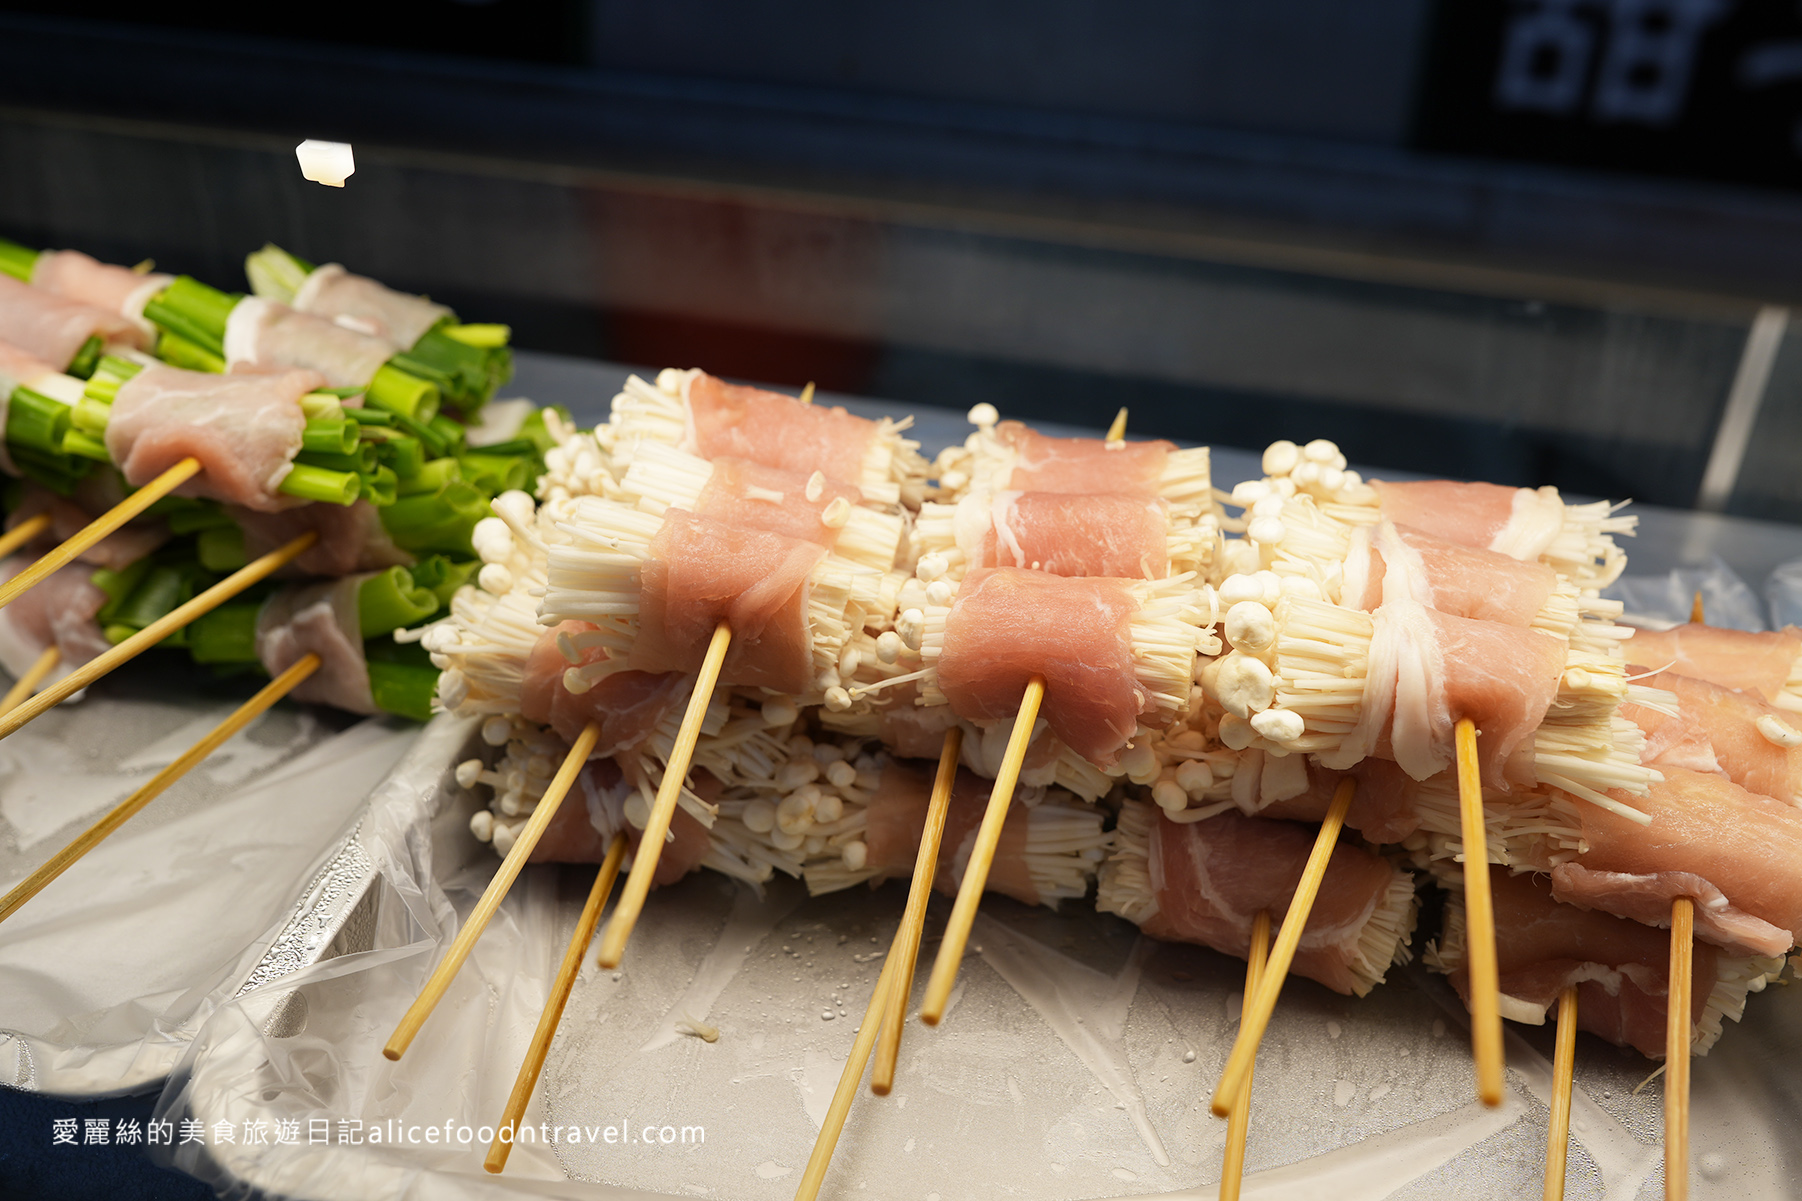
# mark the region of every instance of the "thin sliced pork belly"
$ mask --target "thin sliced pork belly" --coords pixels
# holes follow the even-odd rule
[[[693,441],[682,448],[707,459],[738,458],[810,476],[816,469],[832,480],[854,484],[863,478],[864,462],[878,428],[877,423],[848,413],[844,408],[801,404],[797,399],[751,387],[733,385],[699,372],[684,385]]]
[[[605,648],[595,647],[582,652],[578,664],[570,664],[557,645],[558,634],[575,635],[598,628],[588,622],[566,621],[542,634],[525,662],[519,712],[529,720],[551,726],[562,738],[573,743],[590,720],[600,723],[600,736],[591,757],[608,758],[635,747],[651,734],[672,708],[685,702],[693,678],[682,674],[622,670],[604,677],[583,693],[570,693],[562,677],[570,666],[585,666],[608,658]]]
[[[1556,1003],[1564,987],[1579,985],[1578,1026],[1616,1045],[1631,1046],[1650,1058],[1662,1058],[1665,1050],[1668,989],[1669,934],[1624,918],[1558,903],[1547,878],[1534,874],[1513,875],[1500,868],[1491,869],[1500,992],[1545,1014]],[[1718,951],[1701,943],[1693,951],[1691,1024],[1701,1019],[1717,977]],[[1468,1001],[1468,971],[1460,969],[1450,976],[1456,990]]]
[[[57,374],[57,369],[38,356],[4,341],[0,341],[0,389],[6,397],[17,387],[48,374]]]
[[[1014,467],[1007,488],[1022,491],[1090,494],[1123,493],[1156,496],[1161,475],[1175,444],[1163,440],[1108,442],[1102,439],[1081,437],[1067,438],[1041,434],[1019,422],[1007,421],[996,426],[996,437],[1015,452]]]
[[[631,849],[625,862],[628,866],[642,839],[642,831],[625,820],[624,803],[637,789],[625,780],[618,765],[610,758],[591,758],[583,767],[573,788],[547,826],[527,861],[534,863],[602,863],[615,835],[624,830]],[[711,848],[711,837],[698,820],[681,808],[676,809],[669,829],[674,838],[664,843],[652,881],[654,888],[668,885],[697,869]],[[718,782],[705,772],[696,771],[694,785],[696,793],[709,800],[720,791]]]
[[[881,780],[866,809],[866,865],[887,877],[910,878],[916,864],[936,770],[921,763],[891,761],[883,766]],[[960,884],[994,784],[960,767],[954,783],[934,875],[934,887],[943,894],[955,895]],[[1003,894],[1030,905],[1041,903],[1024,856],[1030,815],[1018,797],[1011,801],[985,890]]]
[[[410,350],[426,332],[453,312],[447,307],[418,296],[398,292],[374,280],[349,272],[339,264],[327,263],[313,269],[294,296],[292,307],[297,311],[320,317],[353,331],[381,339],[395,350]]]
[[[264,511],[292,508],[301,502],[276,491],[301,447],[306,420],[299,399],[324,383],[313,371],[293,371],[271,376],[221,376],[158,365],[147,368],[118,388],[105,437],[108,453],[132,486],[141,486],[188,455],[200,460],[201,472],[175,489],[178,495],[207,498]]]
[[[4,638],[21,640],[33,659],[53,644],[62,652],[61,668],[71,668],[84,664],[112,647],[95,618],[109,598],[91,582],[93,567],[76,562],[62,567],[0,610],[0,626],[5,626]],[[15,556],[0,564],[0,580],[9,579],[32,561],[24,556]]]
[[[1344,823],[1374,843],[1399,843],[1421,827],[1413,799],[1421,786],[1392,761],[1370,757],[1348,771],[1336,771],[1309,764],[1307,791],[1295,796],[1273,802],[1258,809],[1259,817],[1316,822],[1324,820],[1340,780],[1350,776],[1358,783]]]
[[[310,530],[319,533],[318,541],[279,573],[334,577],[357,571],[378,571],[391,566],[411,566],[416,560],[393,542],[381,522],[379,510],[362,498],[349,506],[315,503],[276,512],[263,512],[232,505],[227,512],[244,531],[246,555],[254,560]]]
[[[1046,681],[1041,717],[1064,744],[1100,767],[1111,765],[1136,732],[1138,716],[1150,707],[1149,697],[1135,677],[1130,623],[1138,607],[1126,581],[1115,579],[1071,579],[1016,568],[974,569],[965,578],[947,618],[942,652],[937,664],[938,682],[955,714],[978,723],[1013,719],[1029,679],[1040,674]]]
[[[1353,541],[1352,554],[1365,553],[1376,561],[1354,572],[1348,563],[1346,604],[1371,612],[1386,601],[1412,600],[1443,614],[1525,628],[1531,625],[1558,585],[1556,572],[1539,562],[1525,562],[1493,551],[1460,545],[1411,527],[1384,520],[1371,535],[1359,530]],[[1358,597],[1350,595],[1349,588],[1354,577],[1365,582]]]
[[[1546,552],[1563,526],[1563,505],[1555,489],[1512,488],[1488,483],[1465,483],[1443,480],[1390,483],[1373,480],[1370,484],[1378,493],[1381,515],[1393,522],[1406,525],[1440,539],[1469,547],[1487,549],[1524,561],[1536,560]]]
[[[806,693],[813,685],[811,638],[807,609],[810,574],[826,553],[822,547],[766,531],[740,529],[671,508],[650,546],[651,556],[642,564],[638,635],[629,659],[634,670],[697,673],[718,623],[728,621],[733,635],[719,684],[766,688],[790,694]]]
[[[256,654],[272,677],[287,669],[309,653],[319,654],[321,666],[289,694],[297,700],[326,704],[354,713],[369,714],[376,712],[370,688],[359,616],[358,595],[362,582],[369,576],[363,575],[313,585],[284,588],[271,596],[259,611],[256,632]]]
[[[1643,761],[1661,766],[1666,764],[1719,773],[1752,792],[1776,798],[1793,806],[1802,806],[1802,746],[1786,748],[1773,742],[1758,728],[1761,719],[1777,729],[1795,730],[1795,715],[1778,708],[1750,691],[1738,691],[1670,672],[1650,675],[1640,682],[1650,687],[1676,692],[1681,712],[1676,718],[1638,706],[1622,706],[1622,712],[1648,733]],[[1631,667],[1630,672],[1644,672],[1644,667]]]
[[[224,341],[228,369],[235,373],[274,373],[303,368],[318,373],[331,388],[362,388],[367,386],[377,371],[395,352],[384,340],[340,326],[327,319],[297,311],[276,302],[249,295],[237,303],[228,318]]]
[[[1088,576],[1159,580],[1168,574],[1168,522],[1165,505],[1154,497],[1118,493],[1088,494],[1006,491],[989,499],[976,494],[961,501],[957,517],[959,540],[970,567],[1024,567],[1060,576]]]
[[[1637,630],[1625,645],[1627,658],[1648,668],[1705,680],[1724,688],[1752,691],[1770,701],[1783,691],[1802,646],[1802,631],[1792,626],[1769,632],[1754,632],[1690,623],[1662,631]]]
[[[30,282],[33,286],[63,297],[131,318],[140,317],[145,300],[174,280],[173,275],[141,272],[122,266],[103,263],[78,250],[43,251],[35,261]]]
[[[1773,957],[1785,954],[1795,941],[1788,931],[1738,909],[1711,882],[1691,873],[1666,871],[1648,875],[1597,871],[1572,862],[1555,866],[1551,873],[1554,897],[1563,903],[1585,909],[1594,909],[1652,927],[1669,928],[1672,902],[1680,896],[1693,900],[1695,937],[1699,940],[1723,948],[1736,955]]]
[[[1587,884],[1586,901],[1593,907],[1633,917],[1661,898],[1667,921],[1670,896],[1699,894],[1705,883],[1715,891],[1697,899],[1715,901],[1714,909],[1698,903],[1696,914],[1697,937],[1746,945],[1746,938],[1763,937],[1765,946],[1780,937],[1786,944],[1802,933],[1802,811],[1749,791],[1721,776],[1666,766],[1664,782],[1652,784],[1648,796],[1636,797],[1617,790],[1609,795],[1653,818],[1643,826],[1590,804],[1578,805],[1583,835],[1590,848],[1576,862],[1590,871],[1640,879],[1597,880],[1571,877],[1571,889]],[[1769,925],[1770,930],[1738,920],[1742,913]],[[1720,907],[1715,893],[1725,896],[1726,908]]]
[[[1204,821],[1178,824],[1158,816],[1151,839],[1149,869],[1158,911],[1141,928],[1156,938],[1201,944],[1243,958],[1249,953],[1252,924],[1259,910],[1269,911],[1273,927],[1281,923],[1315,841],[1317,831],[1299,823],[1246,817],[1231,810]],[[1353,969],[1362,932],[1400,874],[1390,863],[1371,852],[1344,842],[1335,847],[1290,970],[1347,995],[1361,990]]]
[[[808,496],[810,475],[736,458],[715,458],[711,475],[696,501],[695,515],[730,526],[768,531],[830,549],[836,542],[843,527],[826,526],[822,518],[827,507],[840,498],[852,506],[861,502],[862,494],[857,487],[832,480],[824,480],[811,501]]]
[[[171,537],[166,522],[157,518],[137,518],[80,553],[77,562],[118,571],[163,546]],[[95,516],[75,501],[63,498],[28,480],[24,483],[22,501],[7,517],[5,527],[10,530],[23,521],[42,513],[48,513],[52,519],[49,530],[33,542],[47,551],[52,545],[62,543],[91,523]]]
[[[1422,781],[1455,763],[1454,726],[1467,717],[1476,723],[1485,784],[1507,791],[1505,764],[1541,723],[1556,693],[1565,666],[1566,648],[1550,635],[1534,630],[1451,616],[1408,601],[1385,604],[1373,617],[1378,630],[1390,629],[1398,647],[1394,707],[1389,739],[1391,755],[1409,776]]]
[[[0,273],[0,339],[60,370],[66,369],[89,338],[99,336],[107,350],[130,348],[145,349],[149,344],[148,335],[120,314],[61,297]]]

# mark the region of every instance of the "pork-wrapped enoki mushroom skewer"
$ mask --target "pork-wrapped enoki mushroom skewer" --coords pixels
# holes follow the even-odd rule
[[[401,354],[391,363],[438,384],[446,401],[468,418],[491,398],[496,388],[511,376],[510,330],[506,325],[462,323],[450,308],[421,296],[398,291],[332,263],[315,266],[270,243],[246,257],[246,274],[256,295],[360,333],[379,338]]]
[[[1373,753],[1395,760],[1414,779],[1425,779],[1452,767],[1454,726],[1469,718],[1480,731],[1479,748],[1484,784],[1496,789],[1544,784],[1618,812],[1632,812],[1610,789],[1641,796],[1660,774],[1639,762],[1645,735],[1617,711],[1622,700],[1670,711],[1675,700],[1667,693],[1628,682],[1624,663],[1599,653],[1579,650],[1540,630],[1448,615],[1410,600],[1386,603],[1374,613],[1288,596],[1271,611],[1244,601],[1228,611],[1227,637],[1236,650],[1202,673],[1204,685],[1227,711],[1219,732],[1227,745],[1259,745],[1315,755],[1324,766],[1346,769]]]
[[[1753,693],[1780,708],[1802,713],[1802,631],[1790,625],[1776,631],[1751,632],[1690,622],[1663,631],[1636,630],[1623,650],[1629,659],[1649,670],[1666,671],[1707,681],[1722,688]]]
[[[1721,775],[1750,791],[1802,808],[1802,719],[1749,690],[1734,690],[1668,670],[1644,675],[1639,683],[1673,693],[1679,706],[1676,714],[1627,703],[1621,712],[1642,728],[1647,739],[1643,760],[1654,767],[1674,766]],[[1636,665],[1629,669],[1636,673],[1650,670]]]
[[[1167,504],[1173,520],[1202,523],[1218,512],[1213,497],[1208,448],[1179,448],[1166,440],[1140,441],[1044,435],[1017,421],[1000,421],[993,405],[981,404],[970,411],[970,419],[978,428],[963,445],[942,451],[937,464],[942,502],[955,503],[968,494],[993,498],[1009,492],[1084,494],[1129,494],[1155,498]]]
[[[1491,870],[1504,1018],[1529,1025],[1542,1025],[1565,987],[1579,989],[1579,1027],[1615,1045],[1632,1047],[1651,1059],[1665,1057],[1670,931],[1614,915],[1561,902],[1544,874],[1514,874],[1498,867]],[[1724,1020],[1741,1021],[1749,995],[1779,977],[1785,962],[1782,956],[1764,956],[1697,943],[1693,961],[1691,1054],[1704,1056],[1721,1037]],[[1423,956],[1431,968],[1448,975],[1462,996],[1469,989],[1465,963],[1465,917],[1462,895],[1448,882],[1454,893],[1446,901],[1443,934]]]
[[[624,471],[644,443],[661,444],[707,459],[733,458],[797,473],[806,479],[818,470],[829,480],[858,487],[866,503],[918,507],[926,491],[930,466],[918,453],[918,444],[902,436],[911,421],[870,420],[852,415],[842,408],[813,405],[760,389],[729,384],[698,370],[664,369],[652,385],[634,374],[613,401],[610,421],[595,431],[596,440]]]
[[[1286,441],[1276,442],[1264,452],[1262,487],[1241,485],[1233,499],[1251,508],[1250,516],[1277,517],[1256,512],[1256,503],[1266,495],[1312,497],[1326,515],[1349,524],[1373,524],[1381,517],[1469,547],[1489,549],[1523,561],[1543,561],[1584,590],[1602,589],[1619,577],[1627,560],[1613,538],[1635,533],[1637,517],[1616,513],[1618,506],[1605,501],[1575,504],[1564,501],[1554,487],[1532,489],[1440,480],[1394,483],[1362,480],[1331,441],[1316,440],[1301,447]],[[1281,533],[1272,529],[1262,541],[1272,545],[1282,541]]]
[[[1199,822],[1172,822],[1151,802],[1129,799],[1121,807],[1113,852],[1100,869],[1097,908],[1126,918],[1156,938],[1201,944],[1244,959],[1250,945],[1253,921],[1260,910],[1279,918],[1287,909],[1315,841],[1315,832],[1303,823],[1250,817],[1230,811]],[[1390,965],[1407,962],[1417,910],[1413,877],[1374,852],[1343,841],[1334,848],[1290,970],[1344,994],[1364,995],[1382,981]]]

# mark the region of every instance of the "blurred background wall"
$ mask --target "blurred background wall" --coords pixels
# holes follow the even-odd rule
[[[1802,521],[1802,350],[1789,315],[1802,294],[1802,8],[1750,0],[1148,0],[877,4],[851,0],[406,2],[217,12],[69,1],[0,4],[0,234],[242,285],[242,256],[267,240],[448,300],[467,318],[510,321],[521,346],[867,393],[910,405],[993,402],[1010,415],[1101,424],[1126,403],[1136,432],[1247,446],[1325,435],[1366,463]],[[341,193],[302,181],[292,151],[303,136],[354,141],[359,171]]]

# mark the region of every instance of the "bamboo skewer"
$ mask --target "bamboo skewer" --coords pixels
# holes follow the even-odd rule
[[[798,397],[799,403],[806,405],[810,405],[813,401],[815,390],[815,385],[814,381],[809,381],[802,390]]]
[[[992,863],[1044,695],[1045,679],[1035,674],[1027,683],[1009,740],[948,921],[928,984],[920,1015],[925,1025],[936,1026],[944,1015]]]
[[[1668,1201],[1686,1201],[1688,1193],[1690,1059],[1694,922],[1694,904],[1689,897],[1673,899],[1667,1004],[1667,1036],[1664,1090],[1665,1144],[1665,1195]]]
[[[1103,440],[1110,443],[1124,442],[1128,411],[1126,407],[1121,407],[1117,413]]]
[[[34,693],[43,680],[61,661],[61,651],[59,646],[53,642],[37,658],[0,700],[0,715],[9,712],[26,698]]]
[[[1255,995],[1247,996],[1242,1009],[1239,1031],[1211,1101],[1212,1112],[1219,1117],[1228,1117],[1241,1094],[1247,1091],[1256,1051],[1271,1018],[1356,789],[1356,780],[1348,776],[1339,783],[1287,910]]]
[[[282,672],[176,759],[61,850],[46,863],[0,899],[0,921],[3,921],[237,732],[314,673],[322,663],[318,654],[309,653]]]
[[[1219,1201],[1238,1201],[1240,1194],[1249,1121],[1252,1074],[1249,1070],[1244,1085],[1231,1111],[1221,1179],[1218,1190]],[[1242,1012],[1259,988],[1269,945],[1271,920],[1268,910],[1260,910],[1254,920],[1247,960],[1247,969]]]
[[[714,631],[650,813],[632,867],[614,912],[603,932],[597,962],[603,969],[617,968],[633,927],[643,908],[692,758],[702,725],[731,640],[731,627],[722,620]]]
[[[946,734],[938,768],[929,802],[906,908],[896,937],[901,946],[901,956],[884,1006],[870,1091],[882,1097],[891,1092],[897,1067],[898,1056],[923,928],[961,749],[962,727],[954,725]]]
[[[1562,990],[1559,1001],[1553,1072],[1553,1084],[1547,1145],[1544,1201],[1562,1201],[1566,1177],[1572,1093],[1574,1082],[1574,1055],[1578,1005],[1578,986],[1570,985]]]
[[[319,534],[310,530],[242,568],[34,696],[0,716],[0,738],[4,738],[117,667],[269,575],[302,554],[316,542]]]
[[[47,513],[39,513],[19,523],[16,527],[0,536],[0,558],[4,558],[31,541],[51,527],[51,516]]]
[[[1459,720],[1455,726],[1457,769],[1464,854],[1464,874],[1472,1040],[1477,1096],[1484,1105],[1494,1108],[1502,1102],[1504,1071],[1497,960],[1481,782],[1474,723],[1468,718]]]
[[[0,609],[138,515],[151,505],[202,470],[199,460],[190,456],[184,458],[134,492],[124,500],[0,586]]]
[[[554,981],[525,1058],[522,1063],[484,1163],[485,1170],[496,1175],[504,1169],[513,1144],[512,1137],[532,1095],[581,966],[582,959],[598,925],[601,912],[617,878],[628,845],[624,833],[615,836],[598,871]],[[503,1130],[510,1135],[503,1140]]]
[[[598,741],[601,727],[592,720],[583,729],[488,886],[445,955],[399,1023],[383,1049],[383,1055],[393,1062],[403,1055],[444,994],[504,898],[558,809]]]
[[[1694,595],[1690,620],[1693,624],[1705,624],[1703,593],[1699,589]]]

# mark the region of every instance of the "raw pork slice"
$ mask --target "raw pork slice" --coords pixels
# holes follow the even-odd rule
[[[250,296],[239,301],[228,318],[224,341],[225,356],[229,371],[259,373],[282,372],[298,368],[316,372],[333,388],[364,388],[395,351],[387,342],[262,298]]]
[[[1511,875],[1505,869],[1491,868],[1491,879],[1500,991],[1509,999],[1545,1015],[1568,985],[1578,985],[1578,1026],[1617,1045],[1631,1046],[1651,1059],[1664,1057],[1668,988],[1669,934],[1624,918],[1558,903],[1551,883],[1538,874]],[[1716,980],[1719,952],[1701,943],[1693,951],[1691,1024],[1701,1019]],[[1468,972],[1462,965],[1450,975],[1455,989],[1468,1001]]]
[[[1460,545],[1491,550],[1524,561],[1536,560],[1548,550],[1563,526],[1564,506],[1555,488],[1513,488],[1487,483],[1463,483],[1445,480],[1392,483],[1372,480],[1384,518]]]
[[[1028,681],[1037,674],[1046,680],[1041,717],[1063,743],[1098,766],[1110,766],[1134,735],[1139,715],[1150,707],[1148,694],[1134,676],[1131,623],[1138,606],[1126,582],[1118,579],[1069,579],[1015,567],[969,571],[947,616],[942,653],[937,661],[938,684],[956,715],[979,723],[1013,719]]]
[[[89,661],[112,647],[95,619],[108,596],[91,582],[92,567],[76,563],[60,568],[0,610],[0,640],[20,643],[29,657],[26,665],[53,644],[61,651],[60,669],[73,668]],[[30,558],[16,555],[0,565],[0,580],[9,579],[30,564]]]
[[[145,302],[175,279],[169,274],[140,272],[121,266],[102,263],[78,250],[43,251],[35,261],[30,282],[33,286],[61,296],[139,321]]]
[[[1122,493],[1157,496],[1160,478],[1175,444],[1165,441],[1116,441],[1082,437],[1067,438],[1040,434],[1020,422],[1006,421],[996,426],[996,437],[1015,452],[1013,471],[1006,485],[1010,490],[1088,494]]]
[[[582,653],[579,664],[570,664],[557,645],[558,634],[577,634],[598,628],[587,622],[566,621],[541,635],[526,661],[520,699],[520,714],[533,721],[549,725],[565,740],[573,743],[590,720],[600,723],[600,737],[591,757],[608,758],[634,748],[652,733],[671,709],[685,702],[693,681],[689,675],[622,670],[604,677],[584,693],[570,693],[562,676],[570,666],[585,666],[608,658],[605,648],[593,647]]]
[[[1678,694],[1680,713],[1675,717],[1637,705],[1622,705],[1621,712],[1644,730],[1648,738],[1641,761],[1660,766],[1669,765],[1722,774],[1746,789],[1802,808],[1802,746],[1786,747],[1774,742],[1759,728],[1761,721],[1774,731],[1794,733],[1796,716],[1769,703],[1751,691],[1738,691],[1670,672],[1648,675],[1641,683]],[[1631,667],[1632,673],[1644,672],[1643,667]]]
[[[28,385],[34,380],[58,373],[56,368],[39,357],[4,341],[0,341],[0,405],[19,385]]]
[[[1375,614],[1370,671],[1379,671],[1378,641],[1386,641],[1395,648],[1394,708],[1389,733],[1390,756],[1412,777],[1422,781],[1455,763],[1454,726],[1462,718],[1474,720],[1479,733],[1479,752],[1486,784],[1507,791],[1505,764],[1541,723],[1556,693],[1565,666],[1566,648],[1550,635],[1538,631],[1447,615],[1407,600],[1384,604]]]
[[[1373,530],[1362,526],[1354,532],[1345,567],[1344,604],[1371,612],[1386,601],[1412,600],[1440,613],[1520,627],[1530,627],[1556,588],[1557,573],[1539,562],[1525,562],[1496,552],[1450,542],[1417,529],[1384,520]]]
[[[382,340],[395,350],[409,350],[428,330],[453,314],[447,307],[418,296],[396,291],[374,280],[349,272],[339,264],[327,263],[312,270],[294,296],[292,306],[297,311],[321,317],[347,329]]]
[[[105,438],[108,453],[130,484],[138,488],[189,455],[200,460],[202,471],[176,489],[178,495],[207,498],[264,511],[289,508],[304,502],[277,492],[301,446],[306,419],[300,405],[301,397],[324,384],[313,371],[294,371],[268,376],[223,376],[158,365],[146,368],[117,389]]]
[[[244,532],[246,555],[253,559],[276,549],[309,530],[319,533],[318,540],[278,574],[334,577],[357,571],[377,571],[393,566],[411,566],[416,560],[393,542],[381,522],[379,510],[363,498],[349,506],[315,503],[276,512],[262,512],[234,505],[227,510]]]
[[[733,635],[719,681],[722,685],[761,687],[795,695],[809,691],[813,684],[811,633],[808,617],[809,575],[826,553],[822,547],[765,531],[737,529],[672,507],[650,546],[651,556],[642,564],[638,636],[629,660],[634,669],[651,672],[698,672],[718,623],[728,621]]]
[[[148,348],[149,336],[122,315],[55,295],[0,273],[0,339],[62,370],[67,368],[89,338],[98,336],[107,350]]]
[[[309,653],[320,655],[321,666],[290,693],[294,699],[331,705],[353,713],[369,715],[376,711],[370,688],[359,616],[358,595],[366,574],[313,585],[285,588],[269,597],[257,616],[256,654],[272,677],[287,669]]]
[[[797,399],[750,387],[733,385],[701,372],[684,384],[693,439],[681,448],[708,459],[739,458],[809,476],[816,470],[833,480],[854,485],[863,479],[864,463],[878,428],[875,422],[851,414],[842,408],[801,404]]]
[[[843,527],[826,526],[821,518],[828,506],[840,498],[853,505],[863,499],[859,488],[832,480],[823,481],[809,500],[809,476],[795,471],[765,466],[748,460],[728,457],[714,460],[711,475],[696,501],[695,515],[730,526],[768,531],[828,548],[834,546]]]
[[[1145,495],[1006,491],[989,498],[975,494],[960,502],[957,518],[959,541],[970,567],[1017,567],[1043,571],[1054,575],[1160,579],[1168,574],[1168,520],[1163,502]]]
[[[534,863],[602,863],[615,834],[625,830],[631,850],[621,870],[626,871],[642,839],[642,831],[625,820],[624,803],[638,789],[626,779],[613,759],[594,758],[585,763],[576,784],[546,828],[527,861]],[[667,886],[698,868],[711,849],[711,837],[697,819],[678,806],[669,825],[673,839],[664,844],[652,881],[654,887]],[[693,780],[693,791],[710,802],[721,790],[718,782],[706,772],[696,771]]]
[[[65,499],[28,480],[24,484],[21,502],[7,517],[5,525],[10,530],[23,521],[41,513],[48,513],[52,519],[50,529],[33,542],[46,551],[70,538],[94,520],[94,514],[74,500]],[[153,552],[167,542],[172,535],[162,519],[141,517],[128,523],[82,552],[76,561],[98,567],[119,570]]]
[[[1358,782],[1345,819],[1346,826],[1357,831],[1373,843],[1400,843],[1421,826],[1414,800],[1423,783],[1413,780],[1392,761],[1370,758],[1343,772],[1310,765],[1307,770],[1308,786],[1305,792],[1260,806],[1258,816],[1318,823],[1324,819],[1340,781],[1349,776]]]
[[[881,780],[866,809],[866,865],[887,877],[910,878],[916,863],[936,770],[921,764],[892,761],[883,766]],[[960,767],[954,783],[934,875],[934,888],[948,895],[956,895],[994,784]],[[1028,904],[1041,903],[1025,858],[1029,812],[1017,796],[1010,805],[985,890],[998,892]]]
[[[1802,812],[1771,798],[1752,793],[1722,777],[1665,766],[1665,781],[1652,784],[1649,794],[1641,798],[1616,790],[1609,795],[1653,817],[1650,825],[1640,825],[1593,805],[1579,805],[1583,836],[1590,848],[1576,860],[1586,872],[1558,877],[1560,898],[1630,917],[1661,911],[1668,923],[1669,899],[1677,894],[1697,898],[1696,936],[1721,945],[1750,948],[1790,944],[1802,931]],[[1759,949],[1751,954],[1781,953]]]
[[[1154,937],[1201,944],[1244,959],[1248,953],[1253,922],[1260,909],[1270,913],[1273,930],[1282,922],[1316,838],[1316,830],[1298,823],[1247,817],[1231,810],[1201,822],[1176,823],[1158,816],[1151,838],[1149,868],[1157,909],[1141,928]],[[1369,991],[1352,966],[1362,958],[1359,946],[1365,928],[1403,874],[1373,852],[1345,843],[1335,847],[1290,970],[1344,994]]]
[[[1648,669],[1665,671],[1708,681],[1724,688],[1752,691],[1770,701],[1783,692],[1802,647],[1802,631],[1791,625],[1772,632],[1751,632],[1691,623],[1661,631],[1637,630],[1626,644],[1626,657]]]

